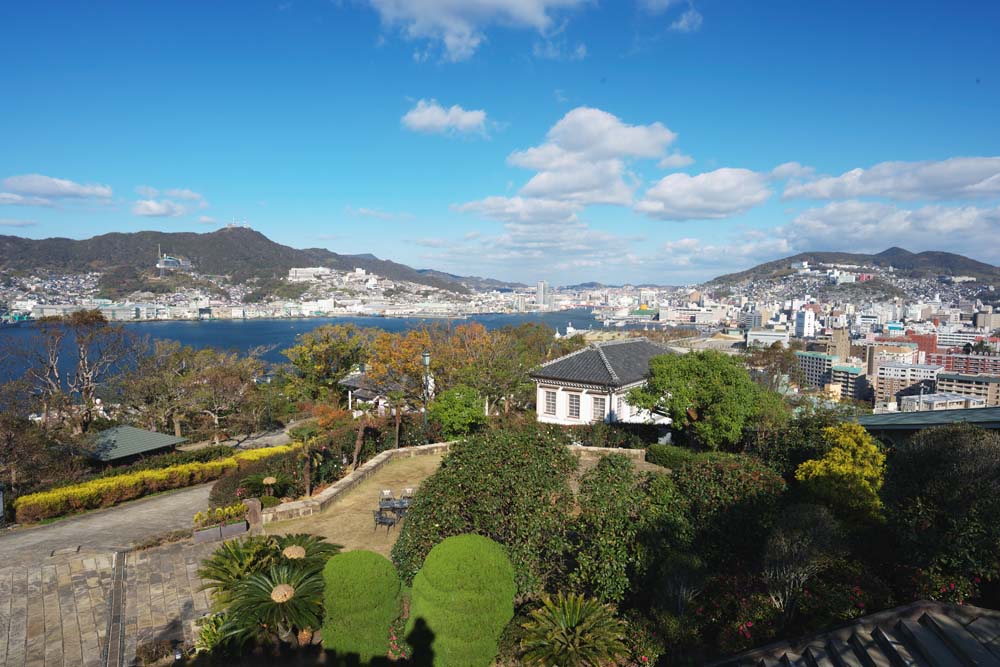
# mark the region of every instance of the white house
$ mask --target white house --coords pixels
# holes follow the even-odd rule
[[[644,385],[652,357],[672,353],[667,349],[642,338],[591,344],[587,347],[544,364],[530,375],[536,386],[536,409],[538,422],[566,425],[576,425],[599,421],[612,422],[670,424],[670,419],[666,416],[638,409],[628,404],[627,397],[629,390]]]

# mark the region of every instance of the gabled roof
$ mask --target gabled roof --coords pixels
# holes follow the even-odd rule
[[[363,400],[370,401],[384,395],[389,392],[402,390],[402,386],[395,382],[389,382],[385,387],[377,387],[368,377],[365,373],[359,372],[353,372],[338,382],[338,384],[352,391],[355,396]]]
[[[98,460],[106,462],[138,455],[172,447],[185,442],[186,438],[178,437],[168,434],[145,430],[129,426],[118,426],[99,432],[95,438],[95,449],[93,455]]]
[[[1000,667],[1000,612],[967,605],[959,606],[930,601],[919,601],[912,604],[860,618],[841,628],[801,640],[776,643],[713,663],[713,667],[783,667],[787,665],[810,665],[816,667],[833,667],[861,665],[931,665],[937,667],[957,667],[971,665],[987,667]]]
[[[642,381],[648,374],[650,361],[653,357],[672,353],[668,349],[642,338],[594,343],[582,349],[544,364],[531,374],[532,378],[538,380],[548,380],[613,388],[620,387]]]

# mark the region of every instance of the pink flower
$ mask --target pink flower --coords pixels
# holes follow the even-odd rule
[[[752,621],[748,621],[746,624],[746,627],[753,627],[753,623]]]
[[[953,582],[951,583],[950,584],[950,588],[951,590],[955,590],[955,583]]]
[[[980,585],[981,581],[980,577],[976,576],[978,577],[974,577],[973,582],[978,585],[979,583]]]
[[[945,593],[947,591],[946,587],[942,586],[940,590],[941,593]]]

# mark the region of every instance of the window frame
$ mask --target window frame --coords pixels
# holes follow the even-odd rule
[[[567,393],[567,417],[570,419],[574,419],[578,420],[581,419],[582,409],[582,405],[581,394],[569,392],[571,393]],[[575,400],[575,410],[576,414],[574,414],[574,398]]]
[[[557,396],[557,391],[553,390],[548,390],[544,390],[544,414],[551,416],[555,416],[557,413],[557,405],[558,401]]]

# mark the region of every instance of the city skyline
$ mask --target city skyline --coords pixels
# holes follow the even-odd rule
[[[84,238],[111,231],[207,231],[236,219],[287,245],[372,254],[413,266],[525,282],[689,283],[804,251],[948,250],[997,264],[1000,252],[1000,138],[995,131],[1000,93],[989,75],[1000,54],[991,34],[1000,10],[987,3],[965,14],[930,3],[909,4],[905,12],[859,5],[829,7],[776,3],[755,7],[661,0],[601,4],[574,0],[523,0],[324,3],[296,2],[165,6],[120,4],[62,6],[57,14],[32,5],[0,7],[0,53],[18,65],[0,74],[11,103],[0,109],[0,124],[8,130],[0,163],[0,235]]]

